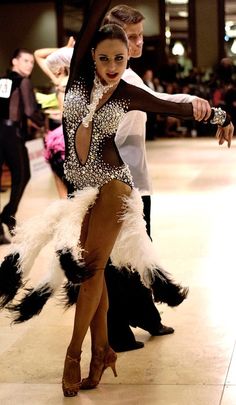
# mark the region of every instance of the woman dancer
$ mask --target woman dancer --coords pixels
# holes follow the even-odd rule
[[[57,256],[70,284],[81,284],[76,309],[72,338],[66,353],[62,383],[64,396],[75,396],[80,389],[89,389],[97,387],[105,369],[110,366],[115,374],[116,353],[109,347],[107,333],[107,313],[108,303],[106,286],[104,278],[104,268],[110,255],[115,266],[134,268],[139,271],[144,284],[149,286],[154,273],[159,275],[163,296],[173,290],[165,273],[158,268],[158,260],[152,244],[146,233],[144,221],[142,217],[142,202],[139,194],[134,188],[128,166],[123,163],[115,146],[114,139],[117,128],[125,113],[133,109],[160,113],[177,117],[193,119],[192,105],[162,101],[146,92],[121,80],[129,56],[127,37],[123,30],[117,25],[107,25],[97,31],[110,0],[95,0],[89,18],[83,26],[75,47],[65,99],[63,120],[66,145],[65,174],[68,182],[79,192],[70,199],[50,208],[46,213],[48,220],[47,227],[40,224],[40,233],[45,243],[53,234],[56,239]],[[26,247],[23,242],[32,238],[32,227],[28,226],[23,236],[19,237],[20,243],[15,245],[15,253],[5,258],[2,268],[10,262],[16,267],[22,255],[25,269],[32,265],[33,259],[28,243]],[[218,134],[220,145],[226,140],[230,146],[233,127],[225,113],[221,110],[212,109],[211,122],[219,125]],[[89,327],[91,331],[92,355],[89,376],[81,381],[80,362],[82,344]],[[46,282],[41,288],[38,298],[45,302],[62,279],[53,285]],[[5,294],[5,303],[10,301],[22,284],[19,268],[15,277],[18,284],[10,297]],[[23,320],[27,319],[27,296],[23,303],[13,309],[26,316]],[[34,249],[34,255],[41,246],[37,245]]]

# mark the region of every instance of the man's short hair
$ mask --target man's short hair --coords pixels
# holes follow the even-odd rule
[[[107,13],[104,18],[103,23],[104,24],[117,24],[123,27],[123,28],[127,25],[132,24],[136,24],[142,22],[145,18],[141,12],[136,9],[133,8],[126,5],[121,4],[114,7],[110,10]]]
[[[15,49],[12,55],[11,60],[15,58],[19,58],[20,57],[22,53],[26,53],[32,55],[34,55],[32,54],[34,53],[29,50],[25,48],[18,48],[16,49]]]

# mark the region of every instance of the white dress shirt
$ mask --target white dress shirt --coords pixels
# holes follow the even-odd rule
[[[150,195],[152,192],[151,182],[148,170],[145,141],[146,141],[146,121],[147,117],[145,112],[140,111],[130,111],[125,116],[118,129],[115,141],[120,154],[124,162],[128,164],[133,178],[135,187],[138,188],[141,195]],[[190,102],[196,97],[186,94],[175,94],[159,93],[154,91],[144,84],[143,80],[130,68],[125,70],[122,79],[129,83],[138,87],[142,88],[160,99],[177,102]]]

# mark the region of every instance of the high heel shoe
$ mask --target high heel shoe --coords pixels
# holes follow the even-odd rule
[[[115,377],[117,377],[117,374],[115,365],[117,358],[117,354],[113,351],[111,347],[109,347],[98,352],[97,352],[92,355],[92,360],[91,360],[89,376],[87,378],[83,379],[80,385],[80,389],[82,390],[93,389],[97,387],[106,368],[111,367],[112,370]]]
[[[68,355],[66,355],[63,377],[62,382],[62,387],[63,393],[65,397],[72,397],[76,396],[80,388],[81,381],[80,362],[80,356],[77,360]],[[67,379],[76,380],[75,382],[71,382]],[[65,378],[65,374],[67,375]]]

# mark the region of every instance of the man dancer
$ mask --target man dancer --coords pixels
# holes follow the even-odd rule
[[[11,234],[13,234],[16,223],[15,216],[22,196],[25,188],[30,178],[30,169],[28,153],[25,144],[25,139],[27,131],[27,118],[30,118],[36,125],[40,127],[44,125],[44,118],[38,108],[31,83],[29,78],[32,72],[34,65],[34,57],[32,53],[26,49],[21,48],[14,51],[12,59],[12,68],[4,78],[0,78],[0,178],[4,161],[9,168],[11,175],[11,189],[9,202],[5,206],[0,215],[0,244],[5,244],[10,242],[4,235],[3,224],[6,224]]]
[[[120,272],[112,266],[108,265],[106,271],[106,279],[109,296],[108,326],[109,342],[115,351],[133,350],[143,347],[143,343],[136,341],[133,333],[129,325],[135,327],[139,327],[147,331],[153,336],[163,335],[173,333],[174,329],[166,326],[162,324],[160,315],[153,301],[152,293],[156,297],[154,281],[152,292],[142,285],[138,274],[124,271]],[[123,160],[129,165],[134,181],[135,188],[138,188],[141,194],[144,206],[144,218],[146,221],[147,232],[150,237],[151,230],[150,222],[151,202],[151,182],[149,177],[147,165],[145,144],[146,134],[146,113],[138,111],[132,111],[127,113],[120,126],[116,138],[116,144]],[[123,27],[129,40],[130,58],[137,58],[142,55],[143,41],[143,26],[144,16],[137,10],[126,5],[117,5],[108,12],[104,19],[103,24],[115,23]],[[185,94],[169,95],[171,94],[158,93],[158,97],[167,100],[178,102],[191,102],[193,106],[195,120],[207,119],[210,115],[211,111],[209,103],[205,100]],[[142,87],[151,92],[153,91],[146,86],[140,77],[131,69],[131,68],[127,68],[122,78],[129,83],[137,86]]]

